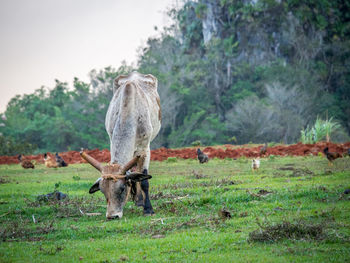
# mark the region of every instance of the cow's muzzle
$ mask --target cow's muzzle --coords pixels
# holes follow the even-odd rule
[[[118,212],[118,213],[111,215],[106,214],[107,219],[109,220],[118,219],[122,218],[123,214],[123,212]]]

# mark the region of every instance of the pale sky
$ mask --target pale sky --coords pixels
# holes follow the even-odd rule
[[[128,64],[136,62],[138,48],[143,45],[150,36],[157,36],[160,32],[154,30],[154,25],[161,29],[171,22],[165,12],[170,8],[174,6],[180,1],[174,0],[0,0],[0,112],[4,112],[10,99],[17,94],[29,94],[42,86],[53,88],[56,80],[72,83],[74,76],[85,81],[89,81],[88,74],[92,69],[102,69],[107,66],[118,68],[124,59]]]

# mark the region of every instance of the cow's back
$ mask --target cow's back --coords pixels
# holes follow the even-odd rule
[[[109,134],[111,146],[111,163],[116,162],[122,165],[126,163],[130,159],[137,154],[142,154],[146,151],[149,151],[149,144],[159,132],[161,124],[161,113],[159,100],[159,96],[157,90],[157,79],[151,75],[144,75],[134,72],[126,76],[120,76],[115,79],[114,88],[114,93],[107,112],[105,121],[107,133]]]

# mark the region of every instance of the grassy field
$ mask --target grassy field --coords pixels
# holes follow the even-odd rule
[[[100,174],[87,164],[70,165],[66,168],[50,169],[38,164],[35,170],[24,170],[18,165],[0,165],[0,262],[146,262],[347,262],[350,257],[350,195],[343,194],[344,190],[350,188],[350,158],[337,159],[333,167],[328,167],[325,157],[271,157],[262,159],[260,172],[254,174],[250,169],[251,160],[244,158],[236,160],[212,160],[207,164],[201,165],[195,160],[173,160],[151,163],[150,172],[153,176],[150,182],[152,203],[156,214],[152,217],[143,217],[141,208],[128,201],[122,219],[109,221],[105,219],[106,206],[104,196],[99,192],[93,195],[88,195],[88,189]],[[57,185],[59,191],[69,195],[64,201],[38,201],[36,196],[52,192]],[[102,213],[96,216],[89,216],[85,213]]]

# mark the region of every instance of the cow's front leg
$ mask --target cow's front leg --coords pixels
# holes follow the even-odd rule
[[[141,188],[143,192],[144,196],[144,215],[153,215],[154,213],[149,197],[149,185],[148,178],[147,180],[143,180],[141,183]],[[146,169],[144,169],[143,172],[143,174],[148,174],[148,170]]]
[[[141,188],[141,184],[140,182],[136,182],[135,185],[136,191],[135,200],[135,204],[136,206],[140,206],[144,207],[144,199],[143,192]]]
[[[141,182],[137,182],[133,185],[134,187],[135,193],[136,193],[134,197],[135,204],[136,206],[140,206],[144,207],[144,199],[145,199],[143,191],[141,187]],[[146,158],[145,155],[141,155],[141,157],[138,162],[137,164],[136,171],[141,172],[143,168],[145,161]]]

